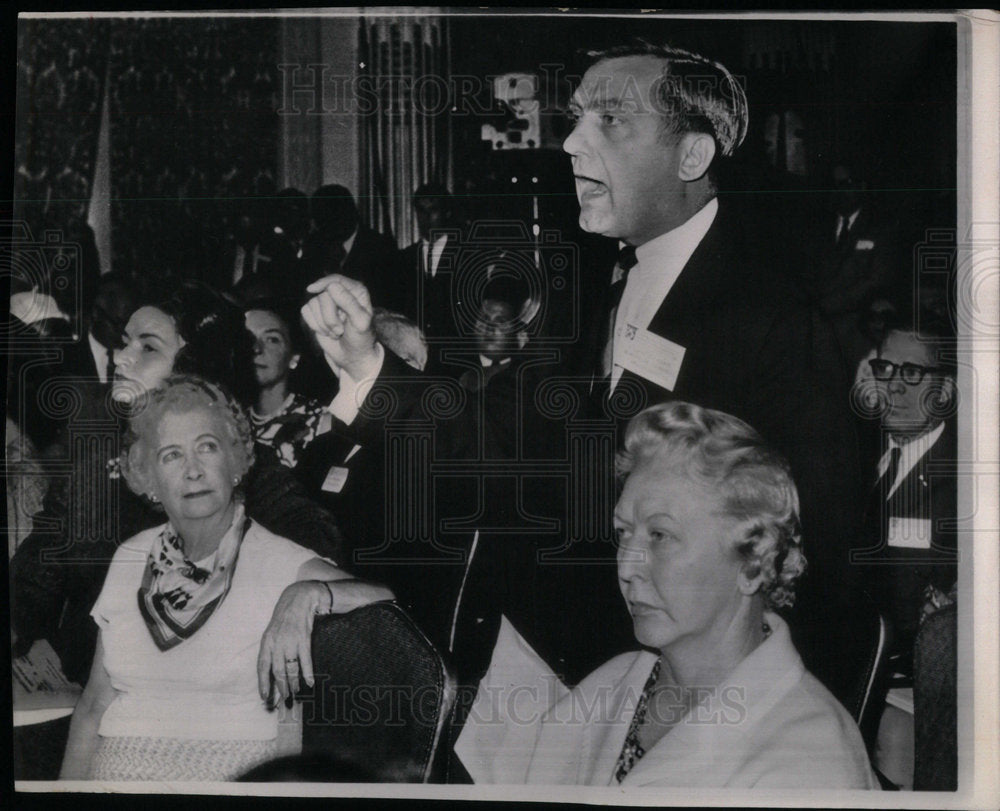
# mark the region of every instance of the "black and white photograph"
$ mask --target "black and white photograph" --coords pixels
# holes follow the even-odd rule
[[[653,805],[990,808],[998,803],[998,283],[998,13],[673,13],[662,11],[384,7],[264,11],[21,12],[16,21],[12,194],[0,216],[0,271],[6,287],[6,494],[14,801],[39,801],[44,793],[422,798]]]

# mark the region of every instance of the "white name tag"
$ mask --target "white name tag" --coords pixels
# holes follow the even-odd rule
[[[874,242],[870,240],[858,240],[855,246],[855,250],[864,251],[873,250],[875,246]]]
[[[673,391],[681,368],[686,349],[678,344],[652,333],[646,329],[639,329],[627,323],[625,328],[615,347],[615,362],[637,375],[669,391]]]
[[[321,488],[324,492],[340,493],[348,477],[349,470],[346,467],[335,466],[330,468]]]
[[[894,516],[889,518],[887,545],[894,547],[918,549],[931,549],[932,523],[930,519],[907,518]]]

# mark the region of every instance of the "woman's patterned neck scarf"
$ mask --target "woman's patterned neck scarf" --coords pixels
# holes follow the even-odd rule
[[[243,505],[237,504],[233,523],[220,542],[211,569],[201,568],[187,558],[183,550],[183,542],[170,523],[165,526],[152,546],[138,593],[139,608],[154,641],[161,650],[169,650],[190,637],[203,626],[225,598],[230,588],[241,544],[250,524],[250,519],[245,517]]]

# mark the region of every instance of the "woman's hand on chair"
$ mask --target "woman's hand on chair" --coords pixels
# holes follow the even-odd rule
[[[326,613],[330,607],[330,592],[323,582],[309,580],[295,583],[286,588],[277,602],[270,622],[262,638],[257,664],[259,693],[270,709],[298,693],[303,680],[308,687],[313,685],[314,679],[311,655],[311,637],[315,613]]]

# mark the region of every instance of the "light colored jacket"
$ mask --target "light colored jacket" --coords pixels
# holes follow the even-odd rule
[[[773,632],[732,673],[637,762],[622,783],[631,786],[878,789],[859,730],[848,712],[817,679],[807,672],[791,640],[787,625],[776,614],[764,615]],[[528,784],[617,785],[613,773],[640,695],[657,657],[650,652],[634,652],[618,656],[593,672],[551,708],[541,723],[526,775]]]

